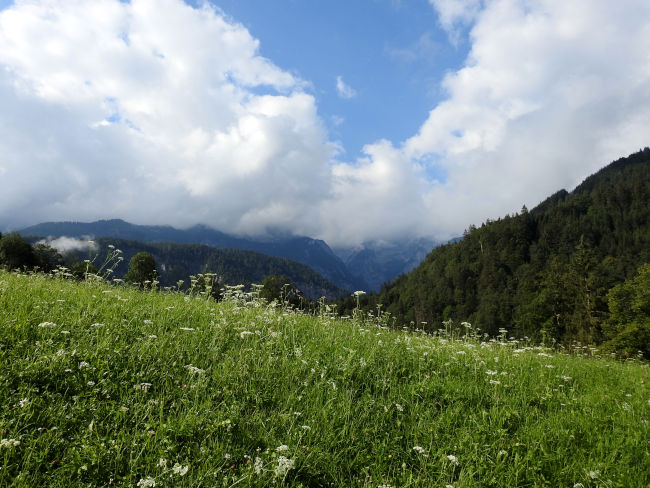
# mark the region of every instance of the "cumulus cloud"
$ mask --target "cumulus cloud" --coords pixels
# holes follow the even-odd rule
[[[83,251],[97,251],[97,244],[89,238],[78,239],[73,237],[61,236],[62,237],[44,239],[38,242],[40,244],[46,244],[54,248],[60,252]]]
[[[320,237],[333,244],[356,244],[365,240],[423,236],[443,238],[459,235],[468,225],[518,210],[523,203],[530,207],[561,187],[569,188],[607,162],[648,145],[647,129],[650,125],[650,4],[645,0],[535,0],[429,0],[451,37],[466,36],[470,51],[462,69],[448,73],[442,83],[446,98],[432,109],[416,134],[404,141],[370,141],[357,161],[337,161],[342,153],[327,132],[307,83],[260,55],[259,43],[245,28],[207,3],[196,9],[179,0],[29,0],[0,11],[0,175],[0,224],[9,227],[55,220],[90,220],[121,217],[137,223],[187,226],[201,222],[228,232],[256,234],[273,227]],[[354,96],[354,91],[338,76],[339,95]]]
[[[75,218],[79,220],[121,216],[140,222],[185,225],[203,222],[231,231],[256,232],[268,227],[290,227],[312,234],[319,201],[328,195],[329,162],[337,147],[329,141],[312,96],[303,90],[304,83],[259,55],[259,42],[243,27],[208,5],[195,9],[178,0],[134,0],[128,4],[115,0],[53,0],[18,3],[0,14],[0,95],[4,106],[0,114],[3,191],[0,197],[0,220],[6,225]]]
[[[347,99],[355,98],[357,94],[355,90],[344,82],[341,76],[337,76],[336,81],[336,85],[337,93],[340,98]]]

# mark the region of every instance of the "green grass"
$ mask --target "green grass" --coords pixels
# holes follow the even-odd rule
[[[416,333],[389,330],[359,321],[307,316],[257,303],[217,302],[170,293],[146,293],[102,283],[81,283],[38,275],[0,274],[0,486],[38,487],[147,486],[166,487],[330,486],[455,487],[650,487],[650,397],[648,364],[567,355],[511,342],[452,341]]]

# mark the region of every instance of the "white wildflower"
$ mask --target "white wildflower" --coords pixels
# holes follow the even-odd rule
[[[86,368],[90,366],[88,362],[84,361],[81,361],[78,366],[80,370],[81,369]]]
[[[487,370],[486,373],[488,375],[497,375],[498,372],[496,371],[491,370]]]
[[[189,469],[189,465],[182,466],[181,464],[177,463],[176,462],[172,469],[174,474],[179,474],[177,475],[183,476],[187,473]]]
[[[289,450],[289,447],[286,445],[280,445],[275,449],[277,453],[278,452],[284,452]]]
[[[501,384],[500,381],[496,380],[490,380],[489,383],[492,384],[497,385]]]
[[[205,373],[205,370],[194,366],[190,364],[191,365],[187,365],[186,368],[190,373],[195,374],[201,374]]]
[[[396,403],[395,406],[395,407],[398,411],[403,412],[404,409],[403,409],[402,405]]]
[[[279,456],[278,460],[278,464],[274,470],[275,477],[284,477],[288,472],[290,470],[294,467],[295,463],[293,459],[288,458],[284,456]]]
[[[594,471],[590,471],[586,474],[588,474],[589,478],[594,479],[598,478],[600,476],[600,472],[597,470],[592,470]]]
[[[187,331],[192,331],[196,330],[195,328],[185,327],[180,327],[180,330]]]
[[[247,331],[243,331],[239,334],[242,339],[249,335],[253,335],[253,332]]]
[[[61,334],[70,334],[70,331],[64,330],[63,331],[62,329]]]
[[[38,323],[38,327],[44,328],[49,327],[55,327],[57,324],[53,322],[46,321],[39,324]]]
[[[29,403],[30,403],[28,398],[24,398],[18,402],[19,407],[22,408],[26,407]]]
[[[144,324],[147,325],[152,325],[153,323],[153,321],[149,320],[144,320]]]
[[[137,484],[137,487],[144,488],[156,487],[156,483],[154,479],[150,477],[140,479]]]
[[[20,445],[20,441],[15,439],[4,439],[0,440],[0,449],[3,448],[11,448]]]
[[[253,469],[257,475],[261,475],[262,474],[263,466],[263,461],[260,457],[256,457],[254,461]]]
[[[555,366],[553,365],[545,365],[545,367],[551,369],[555,368]]]
[[[94,386],[95,384],[95,382],[91,380],[87,382],[87,385],[90,386]]]
[[[573,488],[584,488],[584,485],[581,483],[575,483],[573,486]]]
[[[311,429],[312,428],[308,425],[302,425],[301,428],[305,431],[310,431]]]
[[[161,458],[160,458],[157,465],[162,468],[166,468],[167,464],[167,459]]]
[[[420,446],[417,446],[417,445],[413,447],[413,449],[416,453],[421,455],[425,453],[425,449]]]
[[[453,455],[447,455],[446,457],[452,465],[459,465],[457,457]]]

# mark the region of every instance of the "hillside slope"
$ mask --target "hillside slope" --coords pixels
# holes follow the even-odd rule
[[[97,282],[80,283],[38,275],[0,273],[0,478],[0,486],[64,488],[73,487],[299,487],[522,487],[526,486],[646,488],[650,483],[648,364],[616,361],[564,354],[512,341],[482,343],[473,336],[462,340],[389,330],[374,322],[310,316],[266,306],[263,302],[216,302],[175,293],[147,293]]]
[[[123,261],[115,268],[114,277],[121,278],[128,270],[130,258],[140,251],[151,253],[156,262],[161,286],[175,286],[180,279],[188,285],[190,276],[209,271],[217,274],[220,285],[249,285],[253,283],[261,283],[268,275],[285,276],[310,299],[316,300],[323,296],[329,299],[346,296],[348,292],[336,286],[305,265],[285,258],[274,257],[252,251],[237,249],[217,249],[206,245],[189,244],[142,242],[110,238],[95,239],[99,249],[94,263],[101,263],[105,260],[109,245],[113,245],[122,251]],[[80,253],[79,258],[88,257]]]
[[[513,335],[566,342],[576,340],[586,343],[599,342],[604,339],[602,329],[608,318],[607,293],[612,287],[633,275],[641,264],[650,262],[650,148],[617,161],[588,178],[572,192],[560,191],[529,211],[487,222],[479,228],[469,228],[461,241],[436,248],[417,269],[400,277],[381,291],[379,297],[371,297],[370,302],[381,302],[400,322],[427,323],[427,327],[437,329],[443,320],[469,321],[493,336],[503,327]]]

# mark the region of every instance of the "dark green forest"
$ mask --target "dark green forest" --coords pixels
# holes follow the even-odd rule
[[[380,293],[363,297],[365,308],[372,311],[378,304],[395,319],[395,324],[434,330],[441,328],[443,321],[467,321],[493,337],[503,328],[511,336],[546,342],[618,345],[619,350],[624,344],[628,354],[643,350],[647,357],[650,352],[650,292],[648,288],[648,269],[640,266],[650,262],[650,149],[646,149],[614,162],[588,178],[570,193],[564,190],[556,193],[530,211],[524,207],[519,213],[467,229],[460,241],[441,246],[432,251],[418,268],[382,287]],[[615,290],[624,286],[636,289],[637,301],[636,332],[630,330],[631,318],[625,324],[622,315],[613,313],[617,296]],[[352,298],[341,303],[341,313],[347,313],[354,306]],[[624,330],[627,337],[624,342],[619,336]]]
[[[322,297],[333,299],[345,296],[348,292],[336,286],[305,265],[285,258],[269,256],[257,252],[239,249],[217,249],[209,246],[196,244],[160,243],[143,242],[112,238],[96,238],[97,251],[76,251],[62,255],[46,244],[38,243],[40,237],[28,237],[24,240],[17,232],[0,236],[0,265],[10,269],[37,269],[48,273],[60,266],[65,266],[77,277],[82,278],[87,269],[92,273],[106,274],[107,269],[112,269],[109,279],[129,279],[129,264],[134,256],[139,253],[149,254],[154,259],[159,286],[186,289],[191,285],[191,276],[213,272],[217,287],[240,285],[249,286],[254,283],[262,283],[268,276],[281,276],[293,285],[308,298],[316,300]],[[114,253],[119,249],[119,255]],[[115,259],[108,259],[112,255]]]

